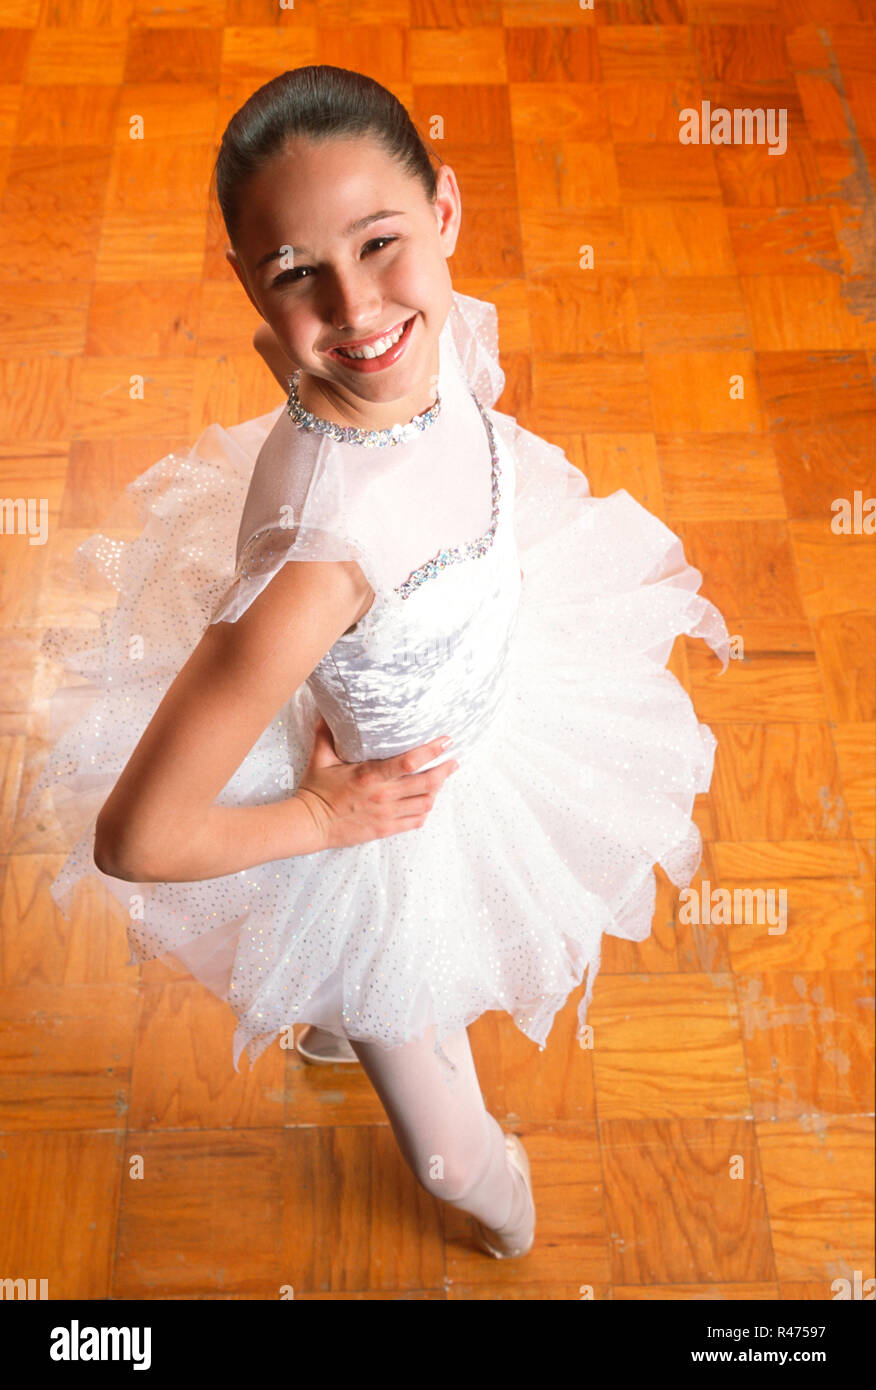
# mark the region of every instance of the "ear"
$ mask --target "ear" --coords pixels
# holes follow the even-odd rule
[[[461,223],[461,198],[455,174],[450,165],[442,164],[436,172],[437,187],[434,208],[438,229],[444,255],[448,258],[453,255],[458,237]]]
[[[226,248],[226,259],[231,266],[244,289],[249,300],[261,317],[262,311],[260,306],[256,301],[251,292],[246,277],[245,271],[238,258],[233,248]]]

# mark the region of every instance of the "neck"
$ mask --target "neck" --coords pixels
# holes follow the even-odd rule
[[[438,366],[436,361],[433,375],[418,385],[416,389],[403,397],[387,402],[369,402],[339,389],[336,384],[300,371],[297,384],[297,394],[302,406],[312,414],[342,426],[366,430],[385,430],[396,424],[404,425],[433,407],[437,399]]]

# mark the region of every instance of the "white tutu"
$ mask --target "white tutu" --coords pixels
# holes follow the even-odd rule
[[[245,1049],[252,1062],[287,1025],[306,1021],[345,1036],[397,1046],[435,1024],[437,1044],[487,1011],[503,1009],[540,1048],[568,995],[588,978],[577,1016],[581,1036],[599,964],[603,933],[639,942],[650,934],[658,862],[678,887],[689,884],[703,850],[691,808],[710,783],[716,741],[665,664],[678,633],[704,638],[726,666],[730,641],[721,614],[697,594],[702,575],[686,563],[680,540],[623,490],[599,500],[561,452],[489,406],[501,387],[492,306],[454,295],[452,349],[442,334],[441,408],[465,416],[454,382],[482,392],[483,419],[471,403],[467,440],[485,452],[484,420],[492,423],[500,469],[499,524],[483,554],[442,565],[404,602],[391,586],[410,568],[406,551],[392,565],[375,532],[356,534],[353,520],[376,494],[345,494],[343,523],[315,520],[247,572],[236,561],[257,551],[279,501],[254,507],[254,463],[266,440],[282,438],[285,456],[315,437],[292,424],[284,407],[229,429],[210,425],[187,456],[166,456],[127,488],[140,510],[141,532],[127,539],[93,535],[77,552],[83,581],[89,565],[118,590],[118,603],[94,632],[49,630],[43,648],[81,682],[54,695],[55,740],[29,806],[48,787],[72,849],[51,890],[66,915],[78,880],[94,874],[121,908],[134,961],[169,955],[231,1006],[238,1017],[233,1064]],[[316,535],[334,536],[332,554],[357,554],[376,593],[373,610],[332,652],[261,736],[217,800],[226,805],[256,805],[292,795],[311,753],[314,724],[322,708],[342,759],[384,756],[455,730],[459,770],[444,783],[422,828],[360,845],[285,859],[201,882],[132,884],[100,873],[92,859],[94,821],[166,690],[212,620],[243,611],[276,570]],[[361,470],[365,452],[389,461],[395,452],[319,444],[320,466],[334,456]],[[430,644],[447,635],[442,660],[410,658],[420,628]],[[446,543],[480,532],[468,510]],[[408,459],[402,450],[385,473],[385,487],[395,486]],[[416,525],[448,524],[429,504],[418,509]],[[425,529],[409,551],[424,559],[433,549]],[[410,446],[411,464],[422,464],[428,430]],[[407,665],[397,665],[402,629]]]

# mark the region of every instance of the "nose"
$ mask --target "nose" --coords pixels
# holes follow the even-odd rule
[[[373,276],[364,264],[333,269],[328,278],[325,307],[325,316],[338,334],[353,333],[364,338],[372,328],[379,325],[381,298]]]

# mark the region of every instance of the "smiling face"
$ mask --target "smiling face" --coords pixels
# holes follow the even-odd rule
[[[290,140],[243,188],[234,250],[226,253],[252,303],[272,329],[291,362],[302,371],[297,392],[305,408],[343,424],[379,429],[407,421],[433,405],[438,369],[438,338],[453,300],[447,260],[455,248],[461,217],[459,190],[452,170],[446,164],[437,170],[438,196],[431,204],[422,185],[372,137]],[[354,362],[337,349],[377,339],[375,354]],[[388,340],[404,327],[404,335],[384,353]]]

